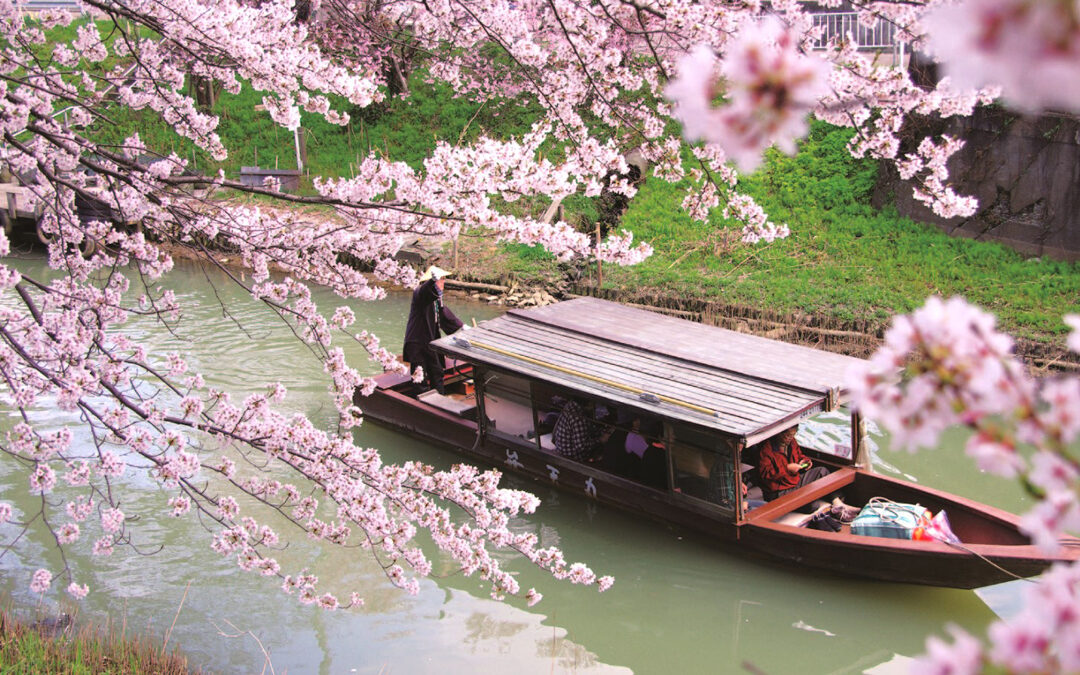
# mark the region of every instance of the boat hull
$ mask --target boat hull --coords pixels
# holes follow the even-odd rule
[[[1079,541],[1071,539],[1062,554],[1048,556],[1022,536],[1017,516],[992,507],[933,489],[851,468],[844,468],[806,488],[794,501],[824,497],[839,492],[855,503],[861,503],[873,496],[882,495],[899,502],[920,504],[936,512],[945,510],[965,544],[953,545],[935,541],[917,541],[857,535],[846,531],[828,532],[787,525],[775,520],[790,511],[790,504],[781,499],[750,512],[740,528],[740,545],[772,557],[780,558],[801,566],[888,581],[970,589],[1039,574],[1055,562],[1076,561]]]
[[[752,511],[738,521],[725,509],[674,493],[666,493],[543,450],[528,440],[487,434],[478,438],[477,423],[434,407],[394,389],[408,382],[399,375],[385,374],[372,395],[356,400],[366,418],[453,450],[472,461],[477,461],[653,519],[696,531],[714,541],[734,543],[731,548],[804,568],[885,581],[960,588],[974,588],[1040,573],[1054,563],[1080,559],[1080,540],[1070,539],[1060,555],[1046,556],[1019,532],[1017,516],[983,504],[907,482],[848,467],[837,468],[831,475]],[[965,545],[958,547],[936,542],[892,539],[822,531],[783,524],[777,520],[817,500],[841,493],[851,503],[863,503],[872,496],[882,496],[898,502],[918,503],[936,512],[944,508]]]

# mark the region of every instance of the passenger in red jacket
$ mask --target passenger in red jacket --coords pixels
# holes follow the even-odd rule
[[[795,438],[797,427],[791,427],[764,442],[761,448],[758,469],[765,498],[771,500],[828,475],[828,469],[820,466],[812,467],[812,462],[802,451]]]

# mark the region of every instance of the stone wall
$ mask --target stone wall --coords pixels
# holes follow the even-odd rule
[[[979,212],[971,218],[941,219],[913,198],[910,184],[900,181],[894,170],[883,170],[875,198],[879,205],[892,195],[901,214],[918,221],[935,224],[951,234],[973,238],[999,241],[1027,254],[1080,261],[1080,119],[1059,115],[1024,117],[995,107],[978,109],[972,117],[942,121],[941,132],[964,139],[967,145],[949,161],[953,187],[960,194],[975,196],[979,201]]]

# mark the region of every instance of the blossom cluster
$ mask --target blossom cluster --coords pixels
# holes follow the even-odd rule
[[[737,37],[726,46],[722,74],[726,87],[723,92],[712,91],[716,81],[712,74],[714,58],[711,48],[700,46],[681,61],[679,78],[671,82],[666,92],[676,105],[675,114],[683,122],[685,135],[691,140],[703,138],[720,145],[742,170],[750,172],[759,165],[764,148],[774,144],[786,152],[794,153],[794,141],[806,133],[806,116],[827,91],[830,66],[825,60],[799,52],[800,37],[776,17],[766,17],[758,21],[746,19]],[[718,92],[727,99],[724,105],[714,108],[713,101]]]
[[[854,400],[863,413],[884,424],[898,445],[911,449],[934,446],[946,428],[966,425],[972,432],[965,449],[982,470],[1007,477],[1020,477],[1040,499],[1021,519],[1021,530],[1048,553],[1059,549],[1063,533],[1080,531],[1080,463],[1073,448],[1080,432],[1080,377],[1059,377],[1034,380],[1014,355],[1012,339],[996,331],[994,317],[956,297],[947,301],[934,297],[909,316],[896,317],[881,347],[869,361],[852,369],[847,380]],[[952,626],[953,643],[934,637],[927,642],[928,653],[919,661],[917,672],[974,673],[991,663],[1015,673],[1071,672],[1080,667],[1080,624],[1080,563],[1055,566],[1029,592],[1021,616],[995,624],[989,631],[990,649],[985,651],[980,641]],[[1065,321],[1073,329],[1067,340],[1070,348],[1077,352],[1080,318],[1070,315]],[[1018,449],[1024,443],[1034,450],[1023,456]]]

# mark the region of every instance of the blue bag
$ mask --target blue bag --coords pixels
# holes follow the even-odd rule
[[[897,503],[880,497],[873,497],[861,510],[851,524],[850,530],[852,534],[900,539],[912,539],[916,528],[925,528],[930,520],[930,513],[926,508],[916,504]]]

